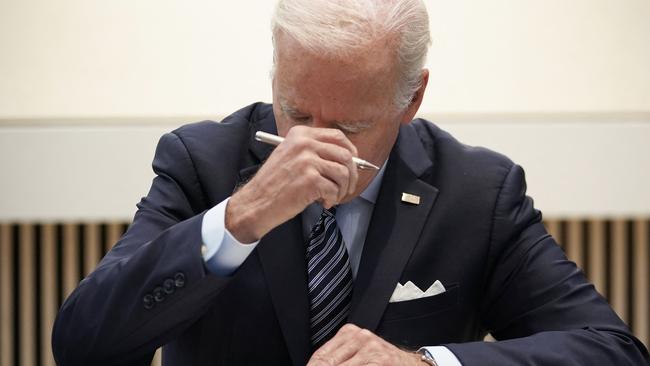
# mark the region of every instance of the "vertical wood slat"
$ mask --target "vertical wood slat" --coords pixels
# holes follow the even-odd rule
[[[571,260],[576,263],[579,268],[584,268],[583,261],[583,245],[582,224],[580,220],[569,220],[567,228],[568,232],[567,241],[565,244],[567,257]]]
[[[84,275],[86,276],[92,272],[101,258],[102,253],[99,223],[90,223],[85,225],[84,242],[85,242],[84,261]]]
[[[650,346],[650,270],[647,262],[650,257],[650,233],[648,230],[648,221],[639,219],[635,221],[634,238],[634,273],[635,283],[634,304],[633,308],[634,312],[632,328],[636,335],[646,346]]]
[[[33,228],[32,224],[20,224],[20,231],[19,251],[20,255],[19,272],[20,300],[19,323],[20,321],[19,332],[20,360],[22,365],[30,366],[36,364],[36,350],[35,321],[34,316],[36,313],[35,278],[34,274],[36,265],[34,260],[35,256],[35,250]]]
[[[611,270],[610,275],[611,287],[610,285],[611,292],[609,296],[610,303],[615,311],[621,318],[625,322],[629,324],[629,320],[627,308],[628,291],[627,290],[627,247],[626,220],[614,220],[612,230],[612,241],[610,257],[611,257]]]
[[[13,270],[14,266],[13,259],[13,247],[11,231],[11,225],[3,223],[0,227],[0,366],[14,366],[14,341],[13,336],[14,320],[13,297],[14,292],[13,279]]]
[[[63,227],[63,252],[62,269],[63,297],[67,298],[76,287],[79,281],[79,263],[78,259],[79,255],[77,226],[74,224],[65,224]]]
[[[603,220],[597,220],[595,219],[590,221],[589,230],[589,256],[587,260],[589,263],[589,279],[594,285],[597,291],[604,296],[607,297],[606,289],[607,273],[607,267],[606,263],[607,257],[605,242],[606,242],[605,224]]]
[[[57,247],[55,226],[52,224],[43,224],[41,232],[41,297],[41,327],[40,332],[42,349],[41,358],[41,366],[55,366],[51,345],[51,333],[58,307],[57,300],[57,282],[55,274],[57,273]]]
[[[122,235],[122,224],[118,222],[113,222],[108,225],[107,232],[107,242],[109,245],[109,250],[115,245]]]
[[[561,224],[560,220],[547,220],[546,222],[545,220],[545,225],[549,234],[553,237],[558,244],[562,247],[565,244],[560,242],[561,238]]]

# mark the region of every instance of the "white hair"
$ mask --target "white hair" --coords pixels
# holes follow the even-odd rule
[[[301,46],[310,51],[336,57],[345,57],[355,50],[367,47],[374,41],[387,37],[396,37],[397,45],[396,50],[398,81],[394,103],[400,110],[410,104],[416,92],[422,85],[422,71],[430,43],[429,22],[427,11],[422,0],[279,0],[272,21],[274,52],[278,53],[276,41],[278,32],[282,31],[297,41]]]

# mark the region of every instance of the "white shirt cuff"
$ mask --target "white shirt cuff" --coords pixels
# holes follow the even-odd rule
[[[248,244],[240,243],[225,227],[225,211],[229,198],[223,201],[206,212],[203,218],[201,231],[204,248],[203,253],[203,259],[209,272],[219,276],[228,276],[238,269],[255,248],[259,241]]]
[[[447,347],[441,346],[433,346],[431,347],[425,347],[432,355],[439,366],[463,366],[458,359]]]

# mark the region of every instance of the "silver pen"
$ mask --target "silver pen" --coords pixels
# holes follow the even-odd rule
[[[259,131],[255,135],[255,139],[262,142],[276,146],[283,142],[285,138],[265,132]],[[355,157],[351,158],[360,170],[379,170],[379,167],[365,160]]]

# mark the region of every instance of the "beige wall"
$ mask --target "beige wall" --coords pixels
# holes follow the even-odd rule
[[[149,167],[158,136],[176,125],[206,117],[217,119],[254,100],[270,101],[269,74],[271,55],[269,21],[273,1],[186,1],[0,0],[0,197],[0,220],[20,219],[129,218],[138,199],[145,194],[152,174]],[[426,1],[431,16],[434,41],[429,60],[431,79],[421,115],[438,122],[470,144],[483,145],[504,152],[527,168],[530,191],[539,207],[551,215],[650,215],[650,56],[650,3],[646,0],[544,0],[442,1]]]
[[[269,19],[274,1],[250,0],[230,1],[130,0],[1,0],[0,5],[0,73],[0,117],[154,116],[223,115],[250,101],[270,99],[268,72],[271,62]],[[428,64],[432,70],[431,86],[423,107],[423,113],[584,112],[649,112],[650,103],[650,3],[646,0],[527,0],[457,1],[428,0],[434,42]]]

